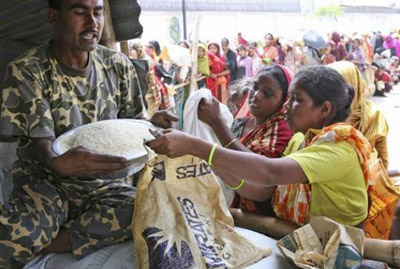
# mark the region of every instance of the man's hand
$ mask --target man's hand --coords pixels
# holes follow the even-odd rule
[[[160,110],[162,111],[157,111],[153,116],[150,121],[155,125],[160,127],[167,128],[171,128],[172,124],[172,122],[177,122],[179,119],[180,118],[176,115],[170,112],[165,110]]]
[[[77,147],[69,150],[60,156],[54,157],[51,160],[51,168],[56,172],[61,175],[66,176],[76,176],[93,175],[103,173],[107,173],[114,172],[129,166],[130,162],[126,159],[122,157],[96,153],[83,147]]]

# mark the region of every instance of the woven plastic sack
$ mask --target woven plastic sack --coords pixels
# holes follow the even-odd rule
[[[192,156],[170,159],[165,156],[159,155],[148,162],[139,180],[133,222],[134,240],[139,268],[242,268],[251,264],[270,254],[272,250],[258,247],[237,233],[233,228],[233,219],[228,209],[220,187],[211,169],[204,161]]]

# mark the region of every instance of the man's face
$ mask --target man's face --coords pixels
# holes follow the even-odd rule
[[[65,46],[74,51],[90,51],[95,49],[100,39],[103,30],[104,22],[104,7],[103,0],[62,0],[61,5],[59,10],[49,9],[49,19],[56,28],[56,38],[59,38]]]

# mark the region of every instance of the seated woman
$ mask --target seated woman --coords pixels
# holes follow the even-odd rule
[[[347,120],[350,124],[364,135],[370,143],[373,148],[375,148],[379,159],[381,158],[386,169],[388,168],[388,151],[387,146],[388,124],[382,112],[376,109],[373,103],[369,100],[365,98],[366,83],[356,65],[347,61],[334,62],[328,66],[339,72],[344,78],[346,82],[354,88],[355,93],[355,97],[351,106],[351,111],[348,119]]]
[[[354,93],[352,89],[348,87],[343,78],[336,70],[323,66],[313,66],[297,73],[290,85],[289,89],[290,99],[286,104],[287,112],[287,120],[292,131],[305,133],[305,148],[291,154],[283,158],[268,158],[252,153],[236,151],[224,148],[218,147],[196,137],[174,130],[164,130],[164,135],[148,143],[151,148],[160,154],[165,154],[170,157],[177,157],[189,154],[205,159],[217,174],[224,174],[225,182],[236,189],[252,184],[260,188],[285,184],[294,184],[299,183],[311,185],[311,199],[309,216],[314,215],[325,216],[345,225],[356,226],[365,220],[368,206],[367,187],[369,179],[368,164],[371,148],[367,140],[353,127],[349,124],[344,122],[348,117]]]
[[[214,99],[212,103],[204,100],[200,103],[198,113],[199,119],[207,123],[213,129],[222,145],[228,148],[240,151],[252,152],[272,158],[280,157],[293,134],[285,120],[284,114],[286,110],[283,105],[287,99],[288,88],[292,78],[292,74],[290,70],[283,66],[279,65],[273,65],[261,69],[254,82],[254,91],[250,94],[249,105],[251,116],[235,120],[231,131],[226,125],[221,116],[219,109],[219,102]],[[258,185],[248,184],[237,190],[232,206],[233,207],[259,214],[264,214],[271,215],[272,211],[270,199],[276,187],[260,188]]]

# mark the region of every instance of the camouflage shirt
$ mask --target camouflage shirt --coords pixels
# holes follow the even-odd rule
[[[42,45],[28,51],[12,62],[8,66],[0,98],[0,140],[8,141],[18,139],[18,147],[17,151],[19,159],[14,165],[13,172],[14,180],[23,179],[28,175],[50,177],[57,181],[65,182],[70,180],[77,182],[72,178],[60,178],[31,159],[25,153],[24,148],[32,142],[31,138],[56,137],[71,129],[85,124],[102,120],[120,118],[131,118],[141,116],[143,103],[138,86],[135,69],[128,58],[122,54],[99,45],[96,49],[90,52],[87,68],[80,70],[73,69],[60,63],[51,52],[49,45]],[[102,184],[102,179],[98,182],[91,181],[91,185],[98,186]]]
[[[0,100],[1,105],[0,116],[0,136],[6,137],[15,136],[13,137],[23,136],[34,138],[58,136],[67,131],[78,126],[101,120],[120,118],[132,118],[138,115],[142,110],[141,96],[138,87],[136,73],[133,66],[127,57],[121,53],[111,50],[99,45],[96,49],[89,53],[89,59],[87,67],[81,70],[73,69],[58,62],[50,50],[48,44],[32,49],[9,64],[5,77],[4,85]]]

